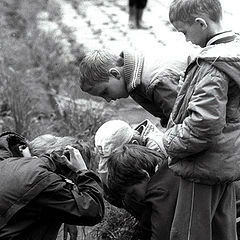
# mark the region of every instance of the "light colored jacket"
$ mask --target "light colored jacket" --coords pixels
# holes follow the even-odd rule
[[[150,149],[157,151],[162,151],[163,147],[164,148],[163,144],[162,139],[164,132],[156,127],[150,120],[147,119],[143,121],[135,127],[135,130],[139,132],[141,140],[144,146],[148,147]]]
[[[146,110],[156,117],[160,118],[162,126],[166,127],[168,120],[177,96],[178,89],[178,85],[181,75],[185,70],[187,66],[187,56],[182,55],[181,59],[176,59],[160,52],[158,57],[149,54],[144,56],[138,53],[123,51],[122,56],[124,60],[124,78],[127,85],[127,89],[132,99],[140,105]]]
[[[215,184],[223,182],[230,182],[240,179],[240,40],[238,36],[234,41],[210,46],[206,47],[200,54],[188,67],[186,71],[185,80],[177,98],[168,126],[168,130],[164,134],[163,140],[165,148],[170,157],[169,160],[169,167],[177,174],[192,181],[208,184]]]

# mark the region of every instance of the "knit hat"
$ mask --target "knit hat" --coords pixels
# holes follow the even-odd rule
[[[99,172],[104,171],[102,172],[106,172],[107,170],[106,164],[109,157],[112,151],[126,143],[129,143],[133,136],[134,132],[134,131],[129,124],[121,120],[110,120],[102,125],[97,131],[95,135],[95,145],[100,153],[101,157],[99,164]]]

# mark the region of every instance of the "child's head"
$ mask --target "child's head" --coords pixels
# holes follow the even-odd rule
[[[144,146],[140,145],[131,144],[127,144],[120,147],[113,152],[110,157],[108,163],[108,181],[107,181],[110,192],[113,192],[117,190],[119,200],[121,200],[123,204],[125,209],[138,219],[140,219],[142,214],[142,210],[145,205],[144,201],[146,193],[148,183],[151,177],[155,174],[157,167],[159,163],[163,157],[161,153],[150,149]]]
[[[81,89],[86,92],[92,95],[101,97],[108,101],[115,100],[121,98],[125,98],[129,96],[123,76],[123,59],[119,56],[112,54],[105,50],[95,50],[87,53],[81,62],[79,67],[80,83]]]
[[[164,154],[150,149],[145,146],[132,144],[126,144],[116,149],[111,155],[107,163],[108,169],[108,185],[110,189],[119,189],[119,191],[124,193],[128,188],[147,180],[155,174],[158,164],[163,163],[164,159],[165,159]]]
[[[107,162],[110,155],[115,149],[123,145],[123,144],[130,143],[136,133],[135,133],[134,129],[132,129],[130,125],[124,121],[120,120],[110,120],[102,125],[97,131],[95,135],[95,145],[101,157],[99,165],[99,169],[98,169],[100,173],[106,173],[107,171]]]
[[[92,157],[92,153],[88,144],[81,141],[76,138],[68,136],[62,137],[55,136],[51,134],[45,134],[37,137],[31,141],[29,143],[29,149],[32,156],[38,156],[38,157],[45,154],[51,154],[54,152],[58,154],[59,155],[63,155],[63,154],[67,157],[69,157],[69,153],[65,150],[67,146],[71,146],[79,150],[86,164],[89,165]]]
[[[72,137],[58,137],[51,134],[45,134],[39,136],[34,139],[29,143],[30,151],[33,156],[40,156],[44,154],[49,154],[53,152],[54,151],[61,152],[59,151],[63,152],[67,145],[71,145],[71,146],[76,143],[76,139]]]
[[[178,31],[183,33],[185,36],[187,41],[191,41],[194,44],[204,47],[209,39],[220,30],[221,26],[222,13],[222,9],[221,4],[219,0],[175,0],[170,4],[169,17],[170,21]]]

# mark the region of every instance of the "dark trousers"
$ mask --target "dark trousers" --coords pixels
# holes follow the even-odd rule
[[[148,0],[129,0],[129,7],[136,7],[138,9],[144,9],[146,7],[147,1]]]
[[[171,240],[236,240],[236,201],[235,188],[233,183],[229,184],[221,184],[212,186],[199,184],[187,181],[181,178],[180,181],[179,191],[175,213],[171,231]]]

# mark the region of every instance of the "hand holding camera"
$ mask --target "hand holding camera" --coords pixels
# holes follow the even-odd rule
[[[51,153],[54,155],[55,155],[54,158],[56,160],[62,164],[66,165],[68,167],[73,171],[76,172],[80,171],[87,170],[87,167],[79,150],[73,147],[68,145],[63,152],[63,155],[59,156],[56,152]],[[58,155],[56,159],[56,155],[56,154]]]

